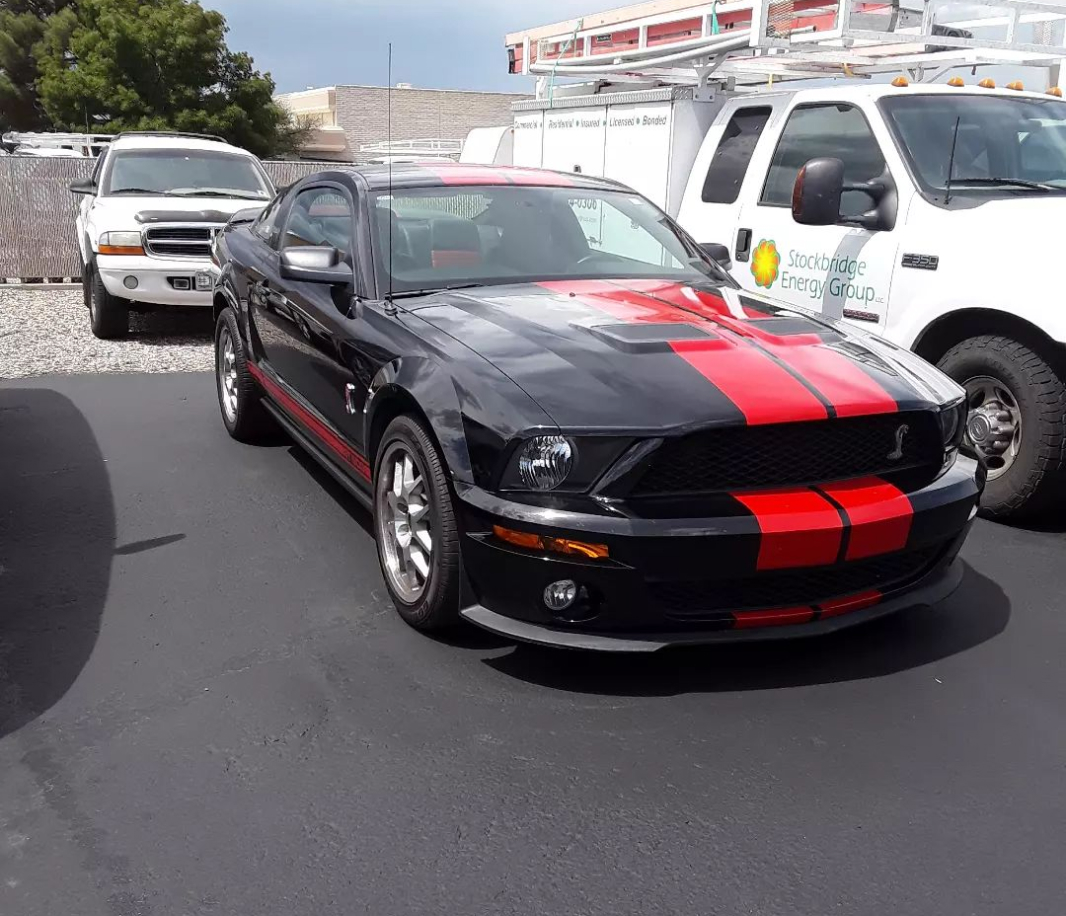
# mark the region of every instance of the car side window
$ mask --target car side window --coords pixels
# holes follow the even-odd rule
[[[743,108],[736,111],[730,120],[715,151],[707,173],[702,192],[703,202],[731,204],[736,201],[754,151],[772,111],[769,106]]]
[[[340,251],[345,262],[351,264],[352,220],[352,209],[346,196],[335,187],[309,188],[299,192],[292,204],[281,240],[281,249],[302,246],[332,246]]]
[[[794,184],[800,168],[810,159],[824,157],[838,158],[844,162],[844,181],[857,183],[873,180],[884,172],[885,162],[879,145],[861,111],[855,106],[833,103],[798,107],[791,114],[783,130],[770,165],[759,205],[787,207],[791,205]],[[856,218],[876,204],[870,195],[862,191],[845,191],[841,200],[841,218]]]
[[[277,219],[281,204],[285,196],[284,192],[278,194],[266,208],[253,225],[252,232],[272,247],[276,247],[278,230]]]

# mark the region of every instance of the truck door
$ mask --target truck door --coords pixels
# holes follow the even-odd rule
[[[766,293],[779,300],[823,312],[827,316],[844,319],[872,331],[884,330],[889,298],[889,287],[898,247],[898,231],[872,231],[843,223],[832,226],[805,226],[794,221],[791,210],[792,193],[799,169],[812,158],[835,157],[845,162],[844,183],[870,182],[886,172],[885,154],[863,111],[855,104],[829,101],[796,104],[788,113],[767,166],[758,173],[753,169],[745,182],[735,240],[733,275],[744,287]],[[841,219],[854,218],[873,208],[875,201],[864,191],[845,191],[841,203]]]

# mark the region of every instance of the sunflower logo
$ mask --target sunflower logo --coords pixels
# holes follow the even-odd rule
[[[750,269],[757,286],[770,288],[777,278],[780,261],[780,256],[774,241],[763,239],[755,249],[751,260]]]

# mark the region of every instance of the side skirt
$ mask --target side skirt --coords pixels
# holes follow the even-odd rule
[[[278,407],[270,399],[263,399],[261,403],[294,440],[302,448],[312,457],[373,515],[373,497],[361,487],[333,461],[325,451],[320,448]]]

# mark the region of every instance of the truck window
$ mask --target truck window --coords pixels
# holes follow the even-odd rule
[[[771,107],[740,108],[730,120],[715,151],[707,173],[702,192],[702,201],[710,203],[734,203],[738,196],[753,153],[771,113]]]
[[[762,205],[787,207],[791,205],[794,184],[799,170],[810,159],[824,157],[840,158],[844,163],[844,182],[864,182],[877,178],[885,170],[885,162],[879,146],[862,112],[853,106],[842,104],[823,104],[798,107],[791,113],[782,133],[770,165],[760,201]],[[860,191],[847,191],[842,195],[841,214],[843,218],[857,217],[875,205],[870,195]]]

